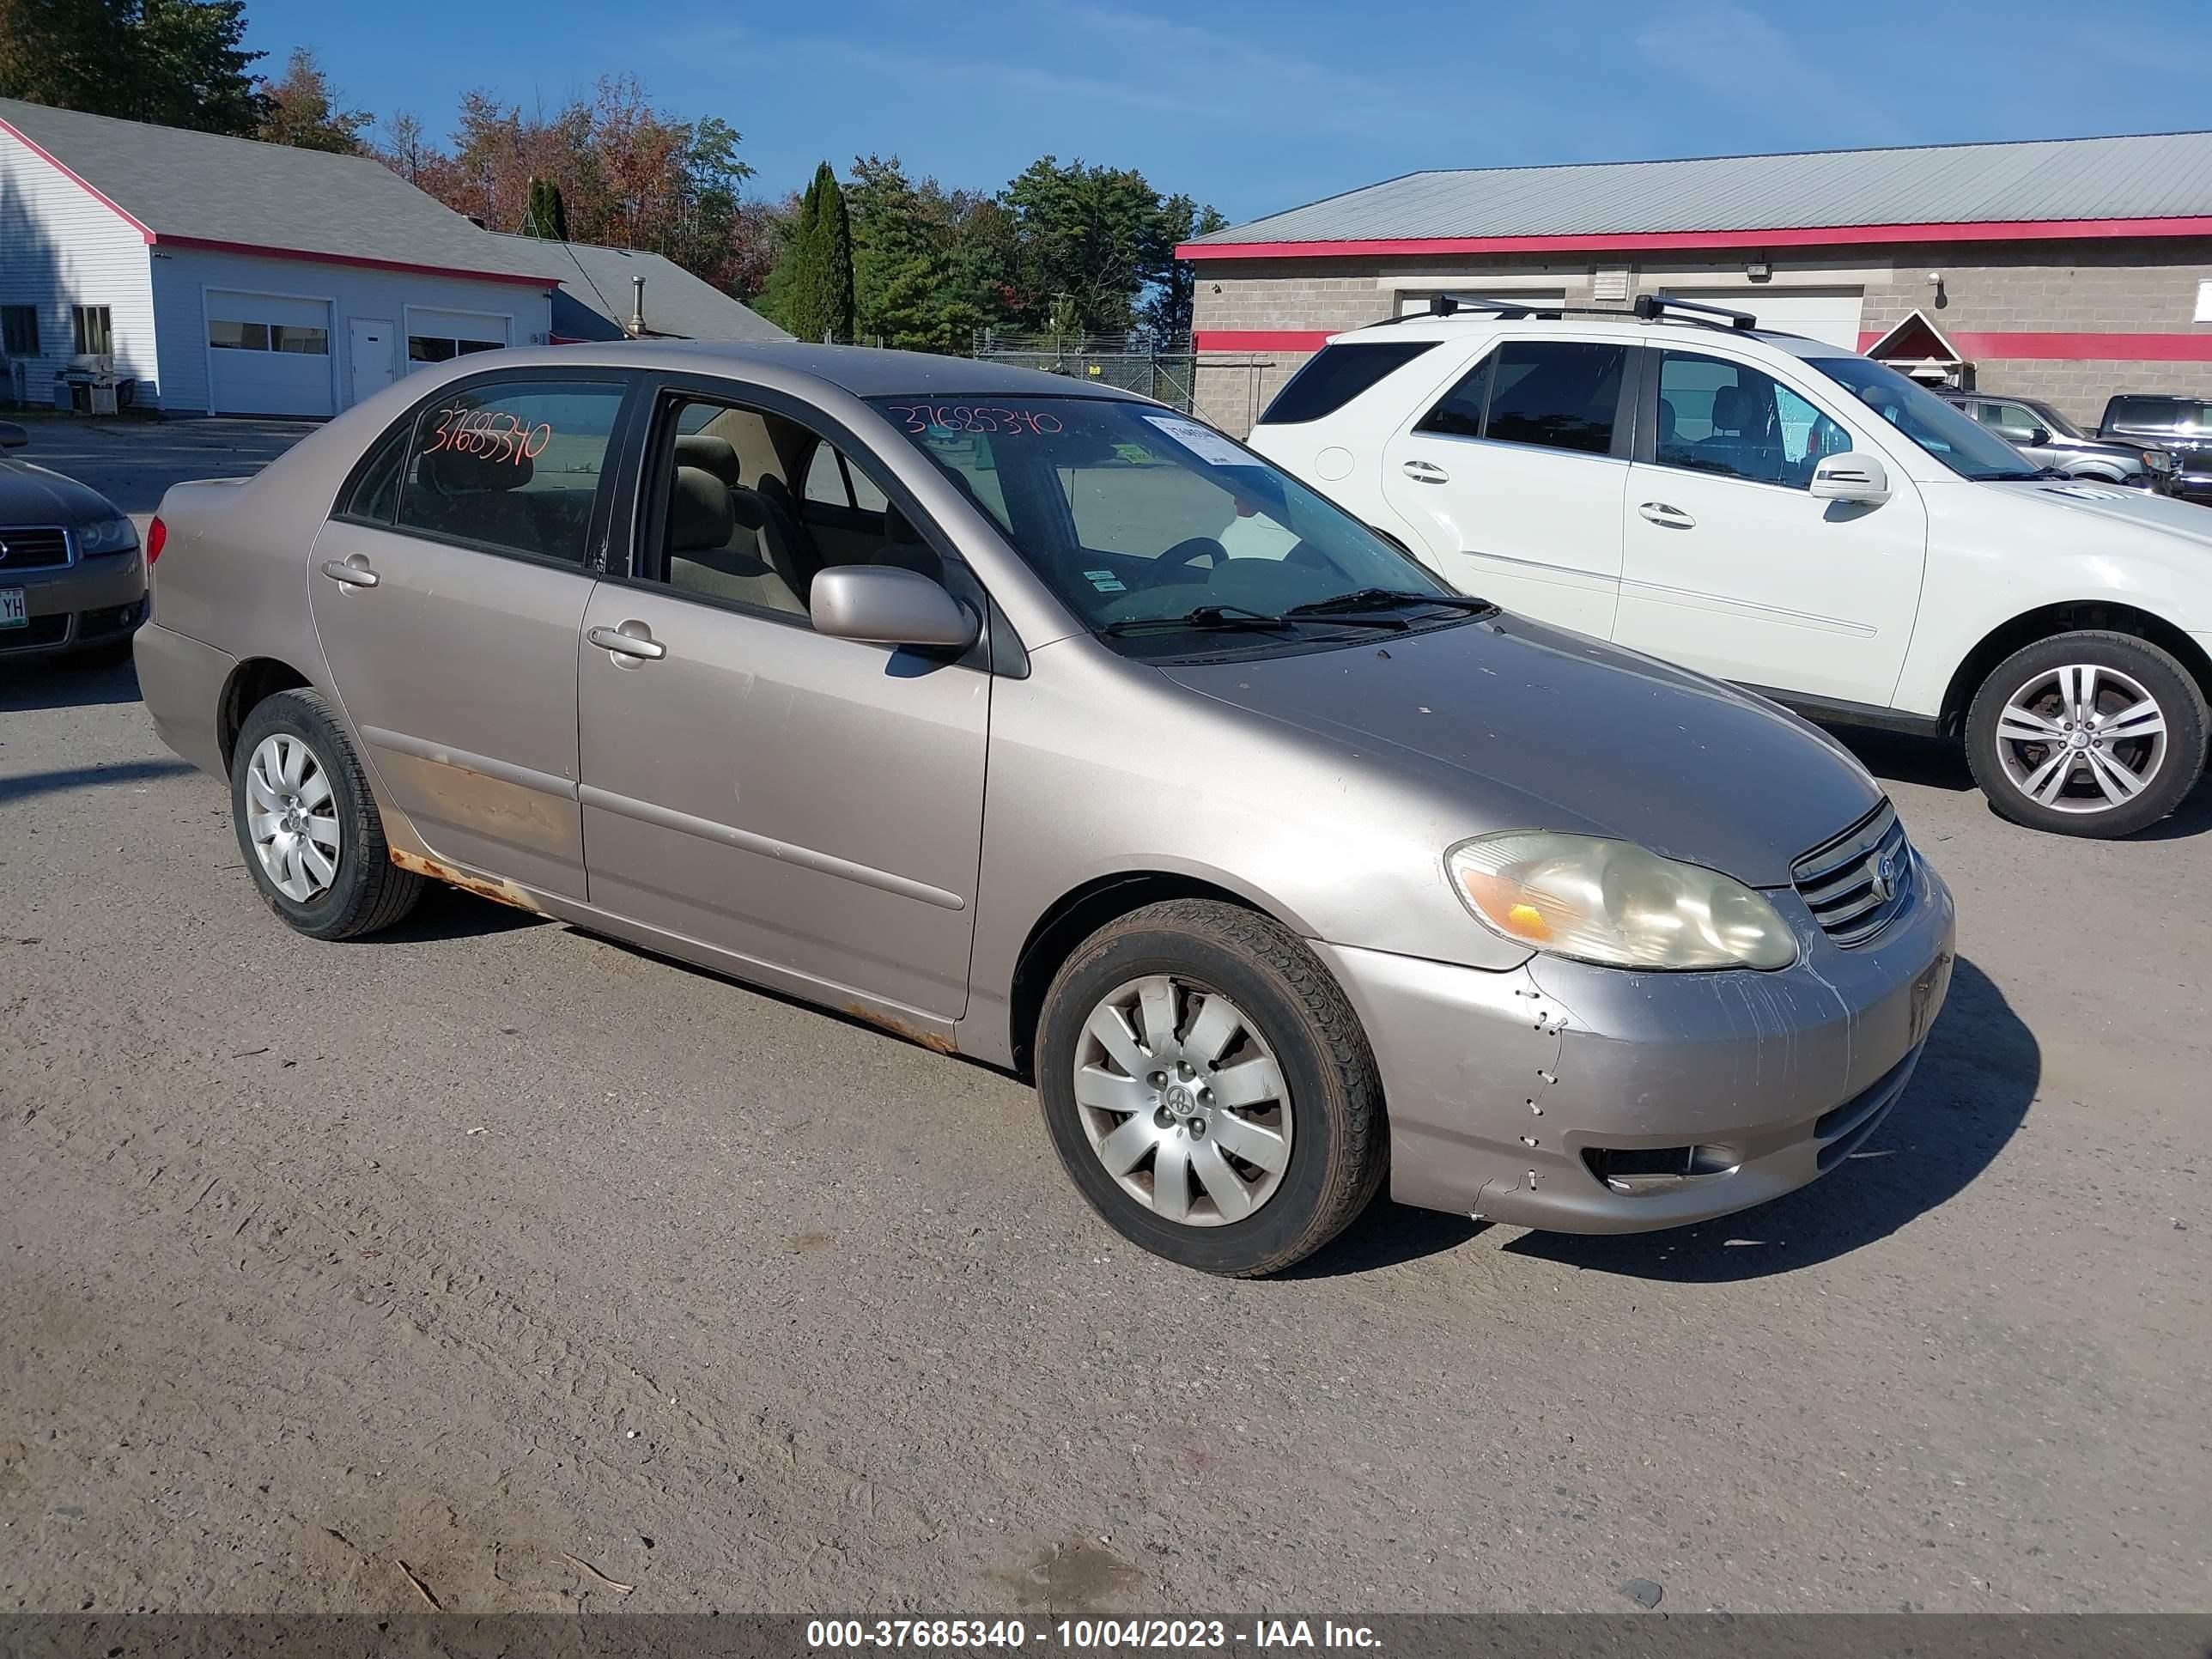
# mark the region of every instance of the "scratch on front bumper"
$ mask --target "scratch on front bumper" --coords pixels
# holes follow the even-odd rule
[[[1799,966],[1778,973],[1638,974],[1541,957],[1504,974],[1340,946],[1316,946],[1361,1013],[1382,1076],[1391,1130],[1393,1198],[1407,1204],[1567,1232],[1634,1231],[1688,1224],[1759,1204],[1810,1182],[1846,1158],[1904,1093],[1927,1030],[1947,988],[1955,927],[1948,890],[1926,867],[1919,902],[1873,945],[1844,951],[1821,936],[1791,895],[1777,896],[1806,947]],[[1624,1193],[1592,1173],[1587,1151],[1709,1146],[1726,1157],[1724,1170]]]

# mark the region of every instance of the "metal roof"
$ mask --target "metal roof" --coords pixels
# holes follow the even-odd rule
[[[351,261],[512,278],[558,279],[559,271],[541,249],[491,235],[373,160],[139,123],[0,98],[0,121],[137,223],[155,242],[212,243]]]
[[[2160,219],[2212,216],[2212,132],[2194,132],[1696,159],[1419,172],[1202,236],[1188,246],[1201,249],[1239,244],[1748,231],[1789,228]]]
[[[552,332],[580,341],[623,338],[633,313],[635,277],[644,276],[644,319],[647,334],[706,342],[755,342],[791,339],[786,331],[684,268],[656,252],[501,234],[495,240],[522,244],[565,274],[555,297]]]

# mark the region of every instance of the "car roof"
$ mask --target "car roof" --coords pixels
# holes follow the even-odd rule
[[[1690,345],[1723,341],[1756,341],[1796,356],[1809,358],[1854,356],[1849,349],[1826,342],[1767,329],[1740,329],[1692,321],[1678,316],[1646,320],[1632,314],[1575,310],[1560,313],[1534,307],[1527,315],[1504,315],[1469,309],[1443,316],[1411,313],[1332,336],[1330,344],[1465,339],[1487,331],[1560,330],[1633,343]]]
[[[966,358],[862,346],[816,344],[793,341],[721,343],[649,340],[571,344],[531,354],[538,362],[600,363],[608,366],[717,374],[749,365],[766,366],[817,380],[860,398],[924,393],[934,396],[1078,396],[1146,402],[1133,392],[1047,372]]]

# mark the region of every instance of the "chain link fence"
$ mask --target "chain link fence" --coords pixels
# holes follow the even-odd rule
[[[1154,340],[1144,336],[1086,336],[1012,333],[984,329],[975,335],[970,355],[979,360],[1042,370],[1082,381],[1110,386],[1150,397],[1184,412],[1192,411],[1195,399],[1196,356],[1188,334]]]

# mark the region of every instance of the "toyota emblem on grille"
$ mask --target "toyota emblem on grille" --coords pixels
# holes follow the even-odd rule
[[[1871,891],[1877,902],[1887,902],[1896,896],[1899,888],[1899,869],[1897,855],[1893,852],[1884,852],[1876,862],[1870,880]]]

